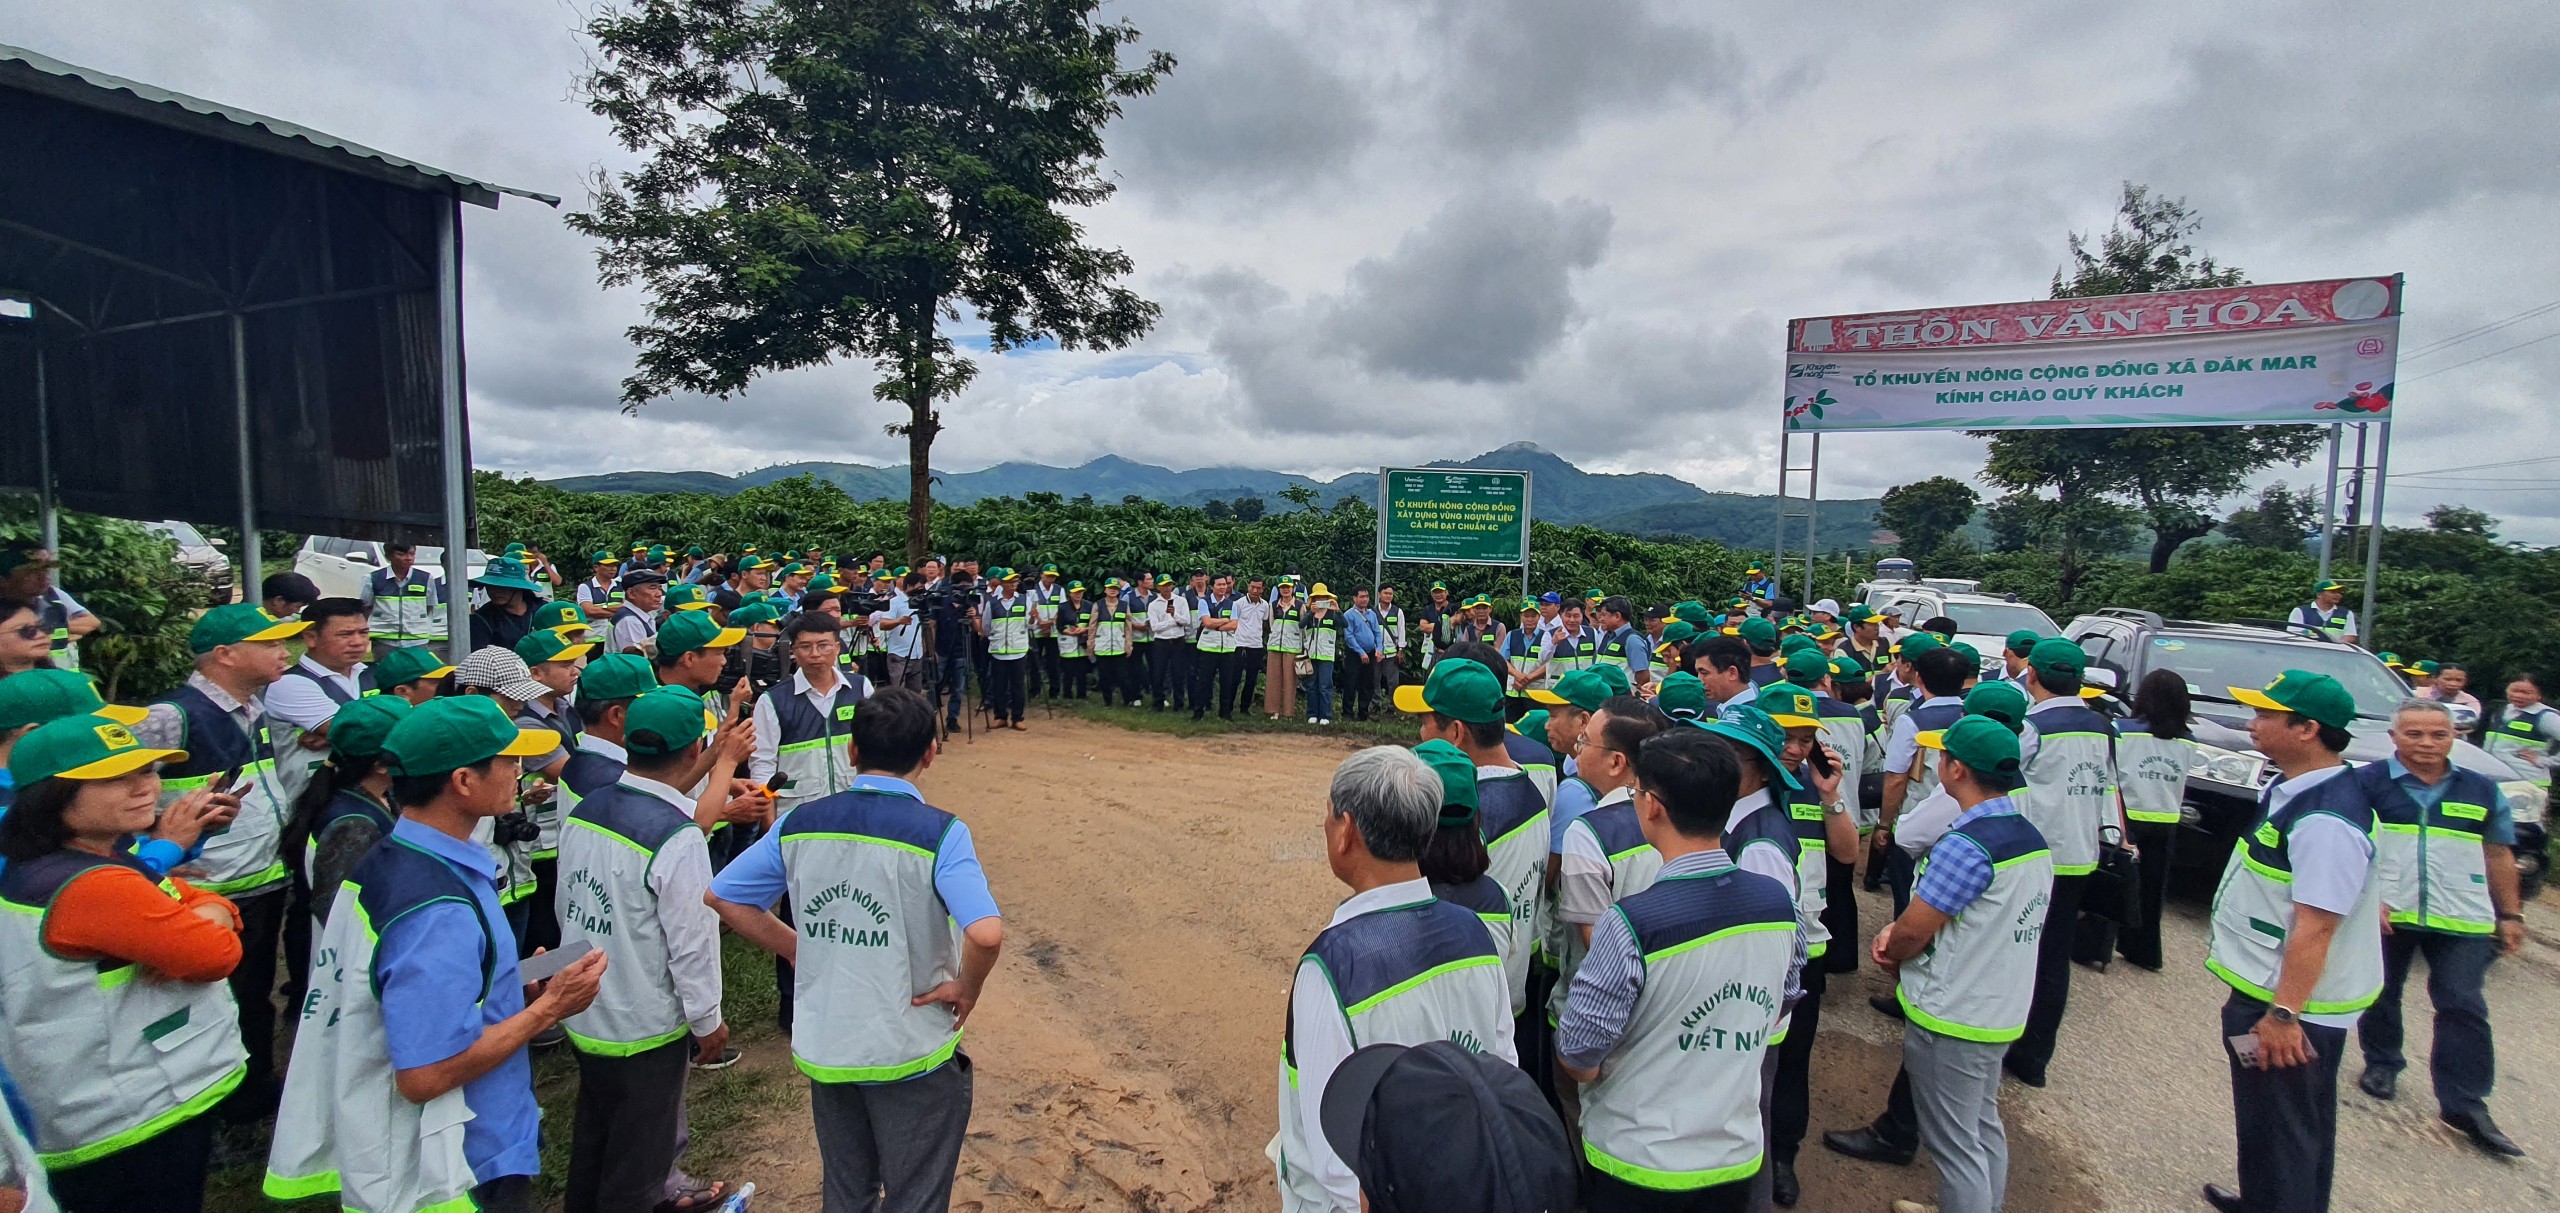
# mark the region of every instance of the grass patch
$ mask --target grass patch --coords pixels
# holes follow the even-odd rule
[[[681,1162],[688,1173],[718,1179],[751,1142],[740,1130],[758,1117],[794,1101],[796,1071],[786,1066],[755,1071],[742,1067],[692,1075],[686,1097],[694,1142]],[[779,1000],[773,956],[740,937],[723,932],[723,1009],[734,1047],[783,1048],[776,1022]],[[542,1173],[534,1185],[537,1207],[556,1206],[567,1169],[577,1087],[577,1063],[573,1051],[566,1046],[534,1054],[534,1085],[543,1113]],[[332,1197],[286,1204],[268,1200],[260,1191],[272,1126],[265,1124],[225,1130],[221,1155],[233,1160],[208,1177],[206,1213],[256,1213],[336,1209]],[[290,1039],[279,1046],[279,1056],[290,1056]]]

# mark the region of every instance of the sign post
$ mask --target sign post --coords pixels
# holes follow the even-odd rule
[[[1379,473],[1378,537],[1372,587],[1382,584],[1385,563],[1465,564],[1520,567],[1524,596],[1528,585],[1531,476],[1529,472],[1459,468],[1380,468]]]

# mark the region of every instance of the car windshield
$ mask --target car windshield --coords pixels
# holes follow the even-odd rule
[[[1959,632],[1966,634],[2003,636],[2018,630],[2032,630],[2043,636],[2059,635],[2059,630],[2045,614],[2031,605],[2019,603],[1972,603],[1950,602],[1942,605],[1943,612],[1956,623]],[[1914,619],[1915,624],[1926,620]]]
[[[2350,646],[2267,643],[2235,638],[2159,635],[2152,636],[2146,669],[2174,669],[2184,678],[2192,695],[2224,703],[2233,703],[2229,687],[2263,688],[2288,669],[2334,676],[2352,695],[2363,718],[2386,721],[2410,690],[2372,654]]]
[[[445,551],[441,546],[431,545],[419,545],[415,550],[415,561],[419,565],[433,568],[442,566]],[[485,565],[487,558],[480,549],[468,549],[466,553],[466,565]]]
[[[181,547],[199,547],[210,546],[202,535],[192,525],[182,522],[170,521],[151,524],[146,528],[171,539]]]

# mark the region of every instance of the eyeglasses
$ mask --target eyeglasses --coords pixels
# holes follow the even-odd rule
[[[49,630],[40,625],[26,625],[11,630],[11,634],[21,640],[33,640],[49,637]]]
[[[840,643],[832,638],[823,640],[795,642],[791,647],[793,652],[815,654],[838,649]]]

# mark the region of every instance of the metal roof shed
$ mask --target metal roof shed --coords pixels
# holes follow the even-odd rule
[[[495,207],[502,192],[557,205],[557,197],[498,186],[393,156],[290,123],[0,45],[0,431],[37,440],[0,443],[0,484],[42,497],[50,542],[55,504],[119,516],[239,526],[246,597],[262,572],[254,536],[261,526],[356,537],[443,540],[448,583],[461,585],[472,522],[462,348],[460,205]],[[456,594],[451,635],[462,644],[468,595]]]

